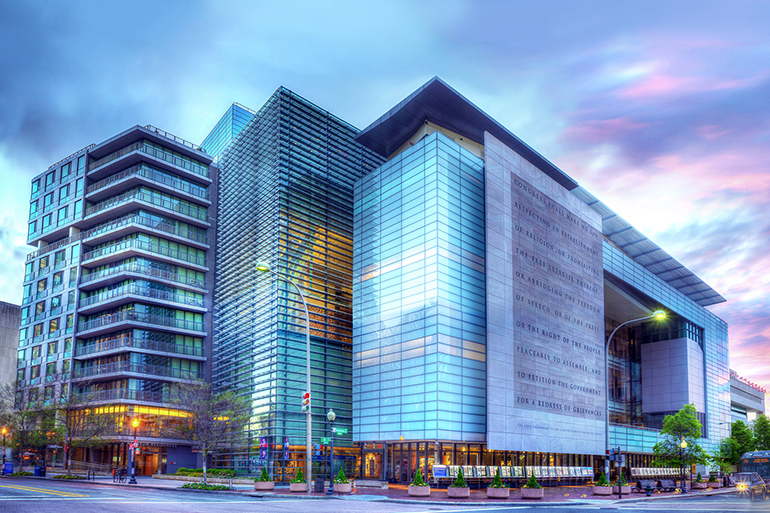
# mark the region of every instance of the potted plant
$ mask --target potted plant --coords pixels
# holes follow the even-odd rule
[[[612,490],[613,494],[621,493],[622,494],[631,494],[631,487],[626,481],[621,471],[619,477],[619,478]]]
[[[352,484],[348,480],[345,475],[341,467],[337,475],[334,479],[333,490],[336,493],[350,493],[352,490]]]
[[[429,496],[431,491],[428,483],[425,483],[420,469],[417,469],[412,483],[408,487],[408,492],[409,496]]]
[[[693,484],[693,489],[705,489],[709,486],[708,485],[702,478],[702,476],[700,472],[698,472],[695,482]]]
[[[542,499],[544,496],[544,489],[538,483],[533,471],[527,483],[521,487],[521,497],[524,499]]]
[[[273,490],[275,485],[274,481],[269,477],[266,467],[263,467],[260,476],[254,479],[254,490],[259,491]]]
[[[498,467],[493,481],[487,488],[487,498],[498,498],[505,499],[509,498],[510,494],[510,488],[502,482],[500,468]]]
[[[720,482],[714,474],[710,474],[708,480],[708,486],[711,488],[718,488],[722,487]]]
[[[612,494],[612,486],[608,483],[605,474],[603,470],[599,478],[593,487],[593,495],[604,495],[608,496]]]
[[[290,479],[290,492],[307,492],[307,483],[301,468],[300,468],[294,478]]]
[[[458,473],[452,485],[447,489],[448,497],[453,498],[468,498],[470,494],[470,489],[467,485],[465,481],[463,472],[461,466],[458,470]]]

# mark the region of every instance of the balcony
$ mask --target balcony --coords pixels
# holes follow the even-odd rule
[[[148,184],[175,195],[182,196],[191,201],[200,203],[207,206],[210,202],[208,191],[192,185],[185,181],[175,178],[144,165],[140,164],[129,168],[101,180],[89,186],[86,190],[86,196],[89,201],[96,202],[106,197],[131,188],[143,183]]]
[[[155,328],[159,327],[172,332],[181,331],[194,332],[195,335],[204,336],[205,331],[204,323],[145,313],[139,313],[132,310],[116,313],[84,322],[79,323],[78,328],[78,335],[81,336],[87,332],[90,336],[115,330],[126,325],[135,325],[142,326],[149,325]]]
[[[207,184],[211,182],[207,166],[186,160],[168,151],[164,151],[139,141],[122,148],[90,164],[88,168],[88,176],[92,178],[104,177],[139,163],[150,158],[153,164],[185,177],[192,178],[196,181],[202,181]]]
[[[183,216],[185,221],[203,227],[209,227],[207,210],[203,207],[197,208],[180,202],[176,202],[169,199],[136,189],[132,189],[114,197],[105,200],[85,210],[85,220],[92,222],[98,222],[127,212],[136,208],[134,202],[138,202],[142,207],[162,215]]]
[[[82,259],[82,264],[96,265],[124,259],[133,256],[149,253],[148,256],[159,257],[167,257],[162,259],[175,263],[183,262],[183,265],[192,265],[203,271],[207,270],[205,257],[201,257],[157,244],[137,239],[131,239],[129,240],[119,241],[109,245],[83,254]]]
[[[108,304],[115,306],[122,304],[130,303],[136,300],[148,300],[153,303],[164,304],[168,302],[175,303],[187,308],[192,308],[201,312],[205,312],[205,303],[203,299],[189,297],[175,293],[135,284],[129,284],[99,294],[88,297],[79,301],[78,307],[81,314],[86,314],[92,311],[98,310]]]
[[[123,352],[129,349],[137,349],[144,350],[148,353],[154,353],[165,355],[170,353],[180,355],[201,361],[205,360],[203,353],[203,348],[144,339],[138,339],[131,337],[122,337],[116,339],[103,341],[92,345],[79,346],[76,351],[76,358],[92,357]]]
[[[208,250],[208,236],[190,230],[181,228],[173,224],[155,221],[146,216],[132,213],[94,227],[89,230],[82,232],[82,240],[90,245],[97,245],[108,240],[118,238],[132,232],[137,231],[137,228],[149,228],[144,232],[157,235],[171,235],[180,242]]]
[[[164,394],[159,392],[125,389],[111,389],[109,390],[102,390],[89,392],[81,394],[72,394],[76,401],[84,403],[103,402],[115,402],[123,400],[166,404],[170,402],[171,398],[168,394]]]
[[[81,290],[89,290],[105,284],[114,283],[133,275],[144,276],[181,285],[186,288],[195,289],[199,291],[205,291],[205,282],[202,280],[193,279],[183,275],[162,270],[135,262],[131,262],[81,276],[80,283]]]
[[[74,380],[94,378],[111,378],[117,375],[128,373],[139,374],[172,379],[177,380],[189,380],[200,379],[204,376],[202,372],[194,371],[188,371],[163,366],[125,361],[90,366],[73,370],[72,375]]]

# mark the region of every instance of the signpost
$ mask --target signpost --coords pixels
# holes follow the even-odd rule
[[[336,427],[332,429],[334,433],[334,434],[339,435],[347,434],[348,432],[348,428],[344,428]]]

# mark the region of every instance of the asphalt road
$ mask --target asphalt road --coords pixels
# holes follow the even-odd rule
[[[377,513],[426,513],[440,511],[460,513],[526,513],[547,510],[562,513],[575,513],[600,510],[617,510],[626,513],[677,512],[731,513],[736,512],[770,512],[770,501],[751,503],[748,498],[733,494],[695,498],[682,498],[637,502],[595,503],[571,506],[550,506],[544,503],[531,506],[518,504],[487,506],[453,506],[435,503],[409,504],[367,500],[367,495],[329,499],[324,498],[312,499],[264,499],[239,493],[203,493],[171,489],[159,490],[140,487],[110,486],[81,482],[64,482],[18,478],[0,480],[0,513],[127,513],[139,510],[143,513],[227,513],[255,512],[276,513],[341,513],[354,512]]]

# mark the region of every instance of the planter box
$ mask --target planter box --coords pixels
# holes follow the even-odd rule
[[[596,495],[603,496],[607,496],[612,495],[612,488],[608,486],[593,486],[593,494]]]
[[[255,491],[263,491],[274,490],[275,484],[275,482],[271,481],[255,481],[254,483],[254,487]]]
[[[500,488],[487,487],[487,497],[490,498],[505,499],[509,498],[510,494],[510,488],[506,487]]]
[[[307,492],[307,485],[306,481],[301,483],[290,483],[290,491],[293,492]]]
[[[447,490],[448,497],[453,498],[468,498],[470,494],[470,488],[468,487],[462,488],[449,486]]]
[[[708,483],[706,482],[697,483],[699,482],[693,482],[692,485],[692,489],[704,489],[708,488]]]
[[[631,485],[622,485],[620,491],[622,495],[629,494],[631,493]],[[613,486],[612,491],[613,494],[618,494],[618,486]]]
[[[721,483],[720,481],[717,481],[713,482],[707,482],[708,487],[713,488],[711,489],[721,488]]]
[[[544,488],[521,488],[521,498],[526,499],[542,499],[544,496]]]
[[[422,497],[429,496],[431,491],[430,486],[422,486],[408,485],[408,495],[411,496]]]
[[[351,493],[352,489],[352,483],[348,482],[349,483],[334,483],[333,487],[333,491],[336,493]]]

